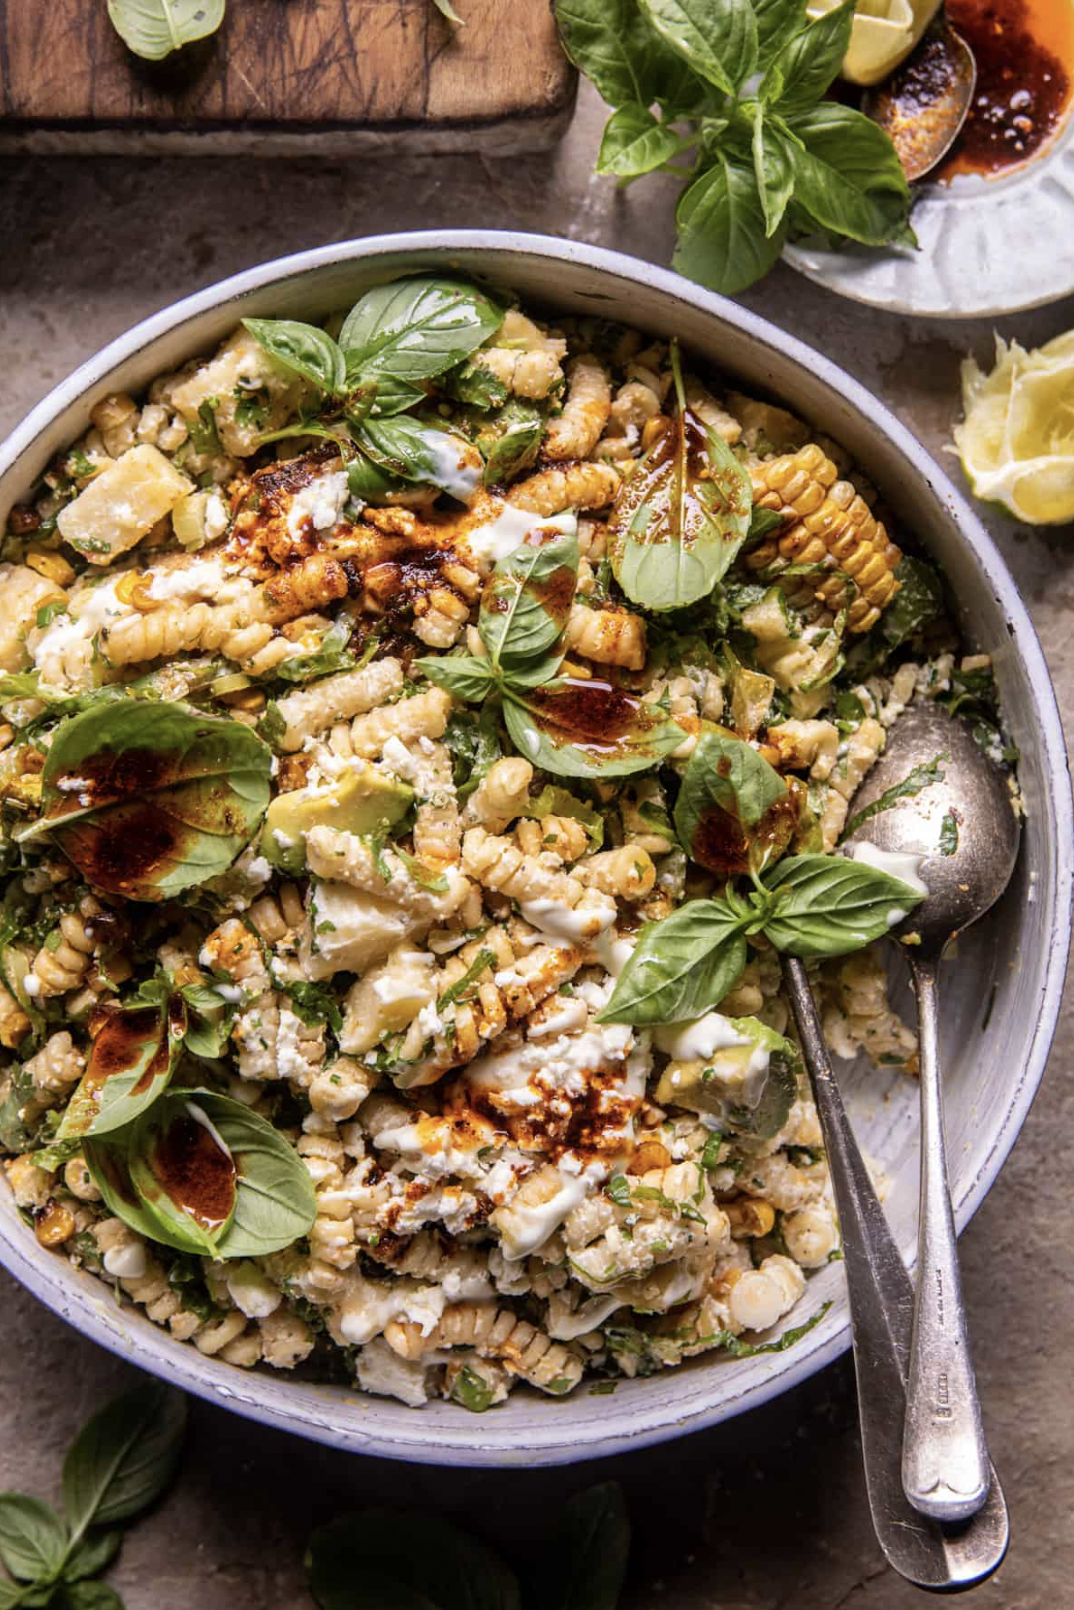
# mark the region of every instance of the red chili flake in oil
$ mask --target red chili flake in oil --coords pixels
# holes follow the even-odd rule
[[[974,100],[965,126],[938,176],[944,181],[962,173],[993,175],[1031,158],[1058,128],[1070,99],[1074,52],[1074,5],[1071,0],[947,0],[947,19],[966,39],[976,57],[978,77]]]

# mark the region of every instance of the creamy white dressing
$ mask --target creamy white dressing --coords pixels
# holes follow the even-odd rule
[[[429,479],[447,493],[464,503],[469,502],[481,481],[483,472],[483,461],[479,452],[459,436],[444,432],[428,431],[423,438],[433,465]]]
[[[721,1048],[750,1044],[750,1037],[742,1034],[736,1029],[732,1020],[716,1012],[710,1012],[695,1020],[659,1027],[652,1032],[656,1047],[675,1061],[691,1061],[707,1059]]]
[[[208,598],[218,595],[224,580],[223,563],[218,559],[202,559],[165,571],[154,572],[147,595],[154,600],[166,600],[198,596]]]
[[[566,1175],[561,1167],[560,1176],[563,1183],[550,1199],[536,1206],[509,1205],[493,1214],[492,1220],[500,1231],[502,1253],[506,1261],[517,1262],[537,1251],[559,1227],[570,1211],[585,1199],[589,1188],[588,1172],[574,1176]]]
[[[851,849],[851,858],[882,871],[906,884],[921,896],[927,896],[929,892],[927,885],[920,875],[919,868],[924,857],[908,852],[885,850],[869,841],[858,841]]]
[[[619,1308],[623,1306],[623,1298],[613,1293],[591,1298],[583,1302],[574,1313],[560,1315],[549,1321],[548,1332],[555,1340],[570,1341],[597,1328]]]
[[[615,922],[617,909],[614,898],[595,891],[589,891],[577,907],[572,908],[560,901],[549,899],[538,899],[520,902],[520,909],[525,920],[545,934],[572,944],[594,940]]]
[[[507,557],[519,548],[531,531],[546,529],[570,536],[577,532],[577,516],[569,511],[556,515],[543,517],[506,503],[493,520],[473,529],[463,539],[476,559],[494,564]]]

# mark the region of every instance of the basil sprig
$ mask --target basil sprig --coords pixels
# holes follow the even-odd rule
[[[108,14],[113,26],[131,51],[146,60],[160,61],[172,52],[211,34],[219,28],[224,16],[226,0],[108,0]]]
[[[752,891],[746,897],[729,889],[722,897],[689,901],[669,917],[643,927],[636,948],[619,977],[611,999],[597,1020],[652,1025],[691,1020],[714,1008],[735,985],[746,963],[748,936],[761,934],[778,950],[803,958],[840,956],[857,950],[886,933],[924,898],[919,892],[883,871],[839,855],[807,854],[789,858],[756,880]]]
[[[623,485],[615,501],[608,523],[609,552],[614,575],[628,597],[649,609],[664,611],[687,606],[708,595],[730,566],[749,532],[752,506],[751,478],[722,437],[686,405],[678,344],[673,341],[670,356],[678,405],[671,425],[658,438]]]
[[[880,127],[849,107],[823,100],[848,49],[855,2],[850,0],[811,23],[802,0],[556,0],[556,13],[566,51],[614,109],[602,142],[597,168],[627,181],[658,169],[681,175],[687,185],[677,206],[676,268],[717,290],[733,295],[765,274],[776,261],[790,232],[842,236],[867,245],[915,243],[908,223],[911,195],[893,145]],[[687,150],[694,158],[688,167],[675,160]]]
[[[63,1514],[37,1497],[15,1492],[0,1493],[0,1560],[14,1581],[0,1575],[0,1607],[58,1605],[64,1610],[123,1610],[123,1601],[113,1588],[95,1579],[111,1564],[122,1544],[122,1527],[154,1503],[171,1482],[179,1462],[186,1425],[186,1402],[181,1393],[158,1382],[146,1382],[108,1404],[83,1427],[67,1452],[62,1472]]]

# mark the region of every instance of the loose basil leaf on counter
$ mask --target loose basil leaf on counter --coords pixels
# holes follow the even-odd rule
[[[612,996],[596,1021],[625,1022],[644,1027],[697,1019],[717,1004],[734,986],[746,963],[747,952],[744,934],[756,914],[741,914],[722,899],[692,900],[663,920],[643,926],[638,942],[617,980]]]
[[[107,1531],[97,1531],[92,1537],[83,1539],[74,1550],[63,1569],[63,1581],[68,1584],[80,1582],[100,1574],[112,1563],[120,1549],[123,1533],[118,1529]],[[105,1585],[96,1583],[97,1588]]]
[[[924,898],[921,894],[905,883],[872,866],[838,855],[809,854],[793,857],[780,863],[764,880],[768,889],[777,895],[777,904],[763,926],[765,935],[777,949],[799,957],[836,956],[849,953],[884,935]]]
[[[622,1489],[618,1482],[607,1481],[572,1496],[558,1511],[551,1534],[540,1551],[535,1571],[526,1581],[532,1610],[616,1610],[625,1584],[630,1546],[630,1522]]]
[[[243,320],[244,326],[267,352],[287,367],[315,383],[318,387],[332,395],[342,394],[347,388],[347,365],[343,354],[336,342],[322,328],[297,321],[247,318]]]
[[[75,1537],[80,1537],[89,1526],[110,1526],[130,1520],[154,1503],[172,1480],[178,1465],[187,1420],[186,1399],[178,1390],[158,1382],[146,1382],[116,1399],[90,1420],[70,1447],[63,1466],[63,1495],[66,1514]]]
[[[756,69],[758,52],[758,33],[751,0],[722,0],[715,6],[708,0],[640,0],[641,9],[652,26],[673,49],[684,57],[692,69],[726,94],[733,95]]]
[[[127,1168],[137,1196],[137,1217],[155,1219],[157,1228],[146,1233],[178,1250],[226,1259],[261,1256],[284,1248],[308,1232],[316,1216],[314,1188],[300,1157],[268,1121],[234,1101],[205,1089],[167,1092],[125,1135]],[[130,1202],[113,1188],[109,1206],[136,1229]],[[204,1187],[204,1201],[182,1202],[184,1180],[199,1179]],[[98,1180],[96,1155],[89,1167]]]
[[[61,1566],[69,1544],[68,1526],[51,1506],[36,1497],[15,1493],[2,1493],[0,1497],[0,1559],[12,1575],[24,1582],[35,1582],[54,1575]]]
[[[537,767],[557,775],[577,777],[625,776],[652,768],[683,741],[684,731],[660,709],[600,683],[585,684],[586,724],[580,729],[575,707],[579,699],[575,685],[564,683],[523,695],[508,684],[504,691],[504,719],[515,749]]]
[[[683,148],[683,141],[670,125],[657,119],[650,108],[637,102],[628,102],[616,110],[605,125],[595,169],[600,174],[609,173],[626,180],[651,172],[667,162]]]
[[[729,734],[711,729],[703,731],[689,759],[675,809],[675,823],[682,843],[688,851],[698,822],[706,804],[717,804],[747,827],[756,824],[770,807],[787,793],[786,782],[752,745]]]
[[[211,34],[219,28],[225,14],[225,0],[108,0],[109,19],[128,48],[143,59],[159,61],[172,52]]]
[[[730,566],[748,533],[752,506],[752,488],[748,474],[721,436],[686,406],[677,347],[671,349],[679,402],[672,426],[661,434],[618,493],[607,524],[610,559],[614,575],[628,597],[652,610],[663,611],[689,605],[708,595]]]
[[[781,255],[787,232],[783,224],[769,237],[753,166],[736,154],[719,149],[713,153],[713,163],[681,194],[676,211],[678,235],[672,265],[681,273],[726,295],[734,295],[767,274]]]
[[[457,697],[472,702],[481,702],[498,682],[496,671],[487,659],[474,656],[434,656],[416,661],[414,667],[434,683]]]
[[[762,103],[776,106],[781,114],[786,115],[812,107],[826,92],[837,75],[849,47],[856,0],[844,0],[844,4],[825,13],[790,36],[769,64],[757,92]]]
[[[567,621],[576,590],[579,555],[577,536],[539,527],[514,551],[498,562],[482,593],[478,627],[493,664],[527,661],[548,651],[560,637]]]
[[[357,443],[363,453],[384,473],[411,482],[425,482],[436,486],[462,501],[469,500],[481,480],[482,466],[476,450],[460,436],[434,427],[407,415],[401,414],[392,418],[379,420],[369,419],[357,431]]]
[[[64,1586],[61,1598],[57,1602],[63,1610],[125,1610],[124,1603],[119,1594],[109,1584],[98,1581],[78,1581]]]
[[[374,1507],[333,1521],[312,1534],[307,1555],[310,1592],[322,1610],[458,1610],[520,1610],[518,1586],[513,1574],[495,1554],[476,1539],[438,1517]],[[420,1531],[421,1547],[413,1546]]]
[[[111,1013],[93,1040],[87,1068],[68,1105],[56,1136],[60,1142],[109,1133],[133,1121],[157,1100],[171,1080],[186,1029],[186,1015],[178,1001],[170,1009],[167,1004],[140,1006]]]
[[[358,301],[343,324],[338,343],[345,352],[351,372],[378,383],[376,411],[383,411],[384,382],[390,378],[411,385],[440,374],[467,358],[501,327],[504,313],[476,287],[460,281],[434,276],[416,276],[372,288]]]
[[[176,702],[121,699],[88,709],[58,727],[43,770],[42,817],[17,835],[21,842],[50,834],[91,885],[133,900],[153,901],[167,898],[226,870],[254,834],[269,801],[272,752],[250,728],[232,719],[206,716]]]

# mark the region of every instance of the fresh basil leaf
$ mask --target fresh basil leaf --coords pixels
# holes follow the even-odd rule
[[[504,720],[517,751],[537,767],[556,775],[579,777],[624,776],[652,768],[683,741],[683,730],[655,707],[618,689],[595,681],[584,684],[567,683],[543,692],[534,691],[525,698],[507,688],[504,695]]]
[[[38,821],[19,834],[20,841],[50,834],[91,885],[133,900],[158,901],[225,871],[253,836],[269,801],[271,752],[248,726],[231,719],[206,716],[176,702],[123,699],[86,710],[58,727],[43,770],[43,812]]]
[[[534,660],[513,664],[503,670],[503,679],[505,687],[525,692],[534,688],[541,688],[547,693],[556,691],[561,684],[557,680],[564,654],[559,646]]]
[[[496,672],[488,660],[479,656],[429,656],[414,662],[414,669],[419,671],[435,684],[459,698],[472,702],[481,702],[498,682]]]
[[[535,796],[530,798],[526,805],[525,816],[541,822],[552,815],[580,821],[585,828],[593,850],[599,850],[603,844],[604,834],[604,818],[594,807],[577,798],[567,790],[557,785],[548,784]]]
[[[899,587],[891,601],[884,609],[873,631],[879,637],[887,653],[899,647],[942,613],[944,606],[943,583],[937,570],[926,562],[909,555],[903,555],[894,571]]]
[[[849,47],[856,0],[844,0],[843,4],[819,17],[791,36],[773,58],[764,75],[758,91],[759,99],[766,104],[774,104],[782,116],[810,109],[823,96],[837,75]]]
[[[766,121],[763,105],[758,103],[753,112],[753,128],[752,151],[757,184],[765,219],[767,237],[773,235],[784,219],[794,188],[794,164],[789,142],[779,129]]]
[[[706,823],[713,809],[733,818],[747,829],[759,823],[772,806],[787,796],[787,786],[783,779],[749,743],[714,729],[702,731],[688,762],[674,812],[676,831],[683,848],[695,859],[707,864],[696,851],[702,850]]]
[[[727,95],[734,95],[756,69],[758,54],[758,33],[751,0],[723,0],[714,5],[711,0],[639,0],[641,10],[652,26],[670,46],[682,56],[694,71]]]
[[[851,108],[827,101],[791,118],[786,125],[794,138],[788,145],[794,165],[795,200],[820,227],[872,246],[899,239],[907,224],[911,195],[891,140],[878,125]]]
[[[124,1610],[124,1603],[119,1594],[108,1584],[97,1581],[80,1581],[63,1586],[58,1604],[60,1610]]]
[[[503,320],[502,310],[472,284],[437,276],[415,276],[372,288],[359,300],[344,322],[339,340],[353,371],[378,384],[375,412],[382,412],[386,396],[385,383],[389,378],[413,385],[456,366],[497,332]]]
[[[618,1482],[608,1481],[575,1494],[561,1507],[537,1564],[531,1584],[533,1610],[616,1610],[626,1579],[630,1542],[630,1523],[622,1488]]]
[[[360,453],[349,461],[347,467],[348,489],[351,496],[361,501],[374,503],[384,498],[390,493],[404,490],[407,484],[402,477],[388,472],[364,454]]]
[[[579,557],[577,537],[540,526],[529,533],[521,545],[498,562],[483,591],[478,622],[479,632],[494,665],[524,662],[549,650],[559,639],[566,624],[575,595]]]
[[[751,511],[750,524],[746,543],[751,547],[758,544],[770,533],[783,527],[785,519],[781,512],[755,505]]]
[[[139,1196],[130,1175],[129,1154],[134,1126],[128,1126],[99,1139],[89,1138],[82,1142],[82,1154],[95,1183],[111,1213],[149,1240],[168,1244],[159,1219]],[[192,1251],[190,1243],[186,1241],[175,1250]],[[194,1250],[199,1256],[204,1248],[199,1244]]]
[[[605,101],[615,108],[630,102],[646,106],[656,102],[686,110],[696,97],[698,82],[689,67],[649,24],[635,0],[556,0],[555,11],[565,51],[575,65],[592,81]]]
[[[455,1376],[451,1391],[451,1399],[472,1413],[485,1413],[492,1405],[496,1389],[470,1366],[463,1366]]]
[[[722,899],[689,901],[665,919],[644,926],[631,956],[619,976],[609,1003],[596,1021],[625,1022],[640,1026],[657,1025],[693,1020],[711,1009],[733,988],[746,963],[747,950],[743,932],[752,919],[740,914]]]
[[[215,410],[219,403],[219,398],[208,398],[199,405],[195,419],[188,421],[188,432],[195,454],[218,454],[223,450],[216,424]]]
[[[620,489],[607,523],[609,555],[616,580],[629,598],[652,610],[664,611],[689,605],[710,594],[732,563],[747,535],[752,507],[752,490],[749,475],[721,437],[680,400],[671,428],[663,431]],[[672,359],[678,376],[676,350]]]
[[[353,377],[355,386],[361,385],[361,390],[371,390],[369,405],[363,417],[390,417],[425,403],[428,399],[426,388],[396,376],[380,373],[373,379],[363,382],[361,376],[354,366],[356,360],[360,355],[344,353],[348,366],[348,376]]]
[[[519,1610],[518,1581],[498,1557],[474,1538],[436,1516],[378,1508],[338,1519],[312,1533],[307,1558],[310,1591],[322,1610],[409,1610],[426,1605],[462,1610]],[[358,1585],[367,1582],[374,1572],[393,1587],[396,1597],[367,1597]],[[415,1537],[420,1534],[421,1546],[415,1548]]]
[[[243,324],[261,346],[282,364],[313,382],[331,395],[341,395],[347,388],[347,365],[340,347],[322,328],[297,321],[245,318]]]
[[[520,399],[513,399],[500,410],[497,419],[493,422],[499,433],[488,443],[479,437],[478,444],[485,456],[485,484],[491,486],[512,479],[534,463],[544,432],[544,418],[539,409]]]
[[[194,1056],[208,1060],[215,1060],[225,1055],[236,1010],[235,1004],[227,1001],[214,989],[208,986],[190,985],[182,987],[180,994],[187,1009],[187,1025],[183,1040],[184,1047]]]
[[[441,378],[438,385],[447,395],[471,407],[486,411],[504,406],[508,400],[509,394],[507,384],[499,379],[487,365],[482,363],[479,354],[476,358],[466,360]]]
[[[786,859],[764,878],[765,886],[779,897],[774,914],[765,922],[764,934],[777,949],[799,957],[836,956],[855,951],[883,935],[921,902],[923,896],[908,885],[878,869],[839,855],[809,854]]]
[[[83,1427],[68,1452],[63,1465],[63,1503],[74,1538],[81,1538],[90,1526],[112,1526],[131,1520],[157,1500],[171,1481],[179,1463],[187,1417],[186,1398],[177,1390],[154,1380],[139,1385],[108,1404]]]
[[[807,25],[807,0],[752,0],[758,33],[758,67],[763,71],[787,40],[791,39]]]
[[[145,1006],[111,1013],[93,1040],[87,1068],[66,1109],[57,1137],[62,1142],[106,1134],[131,1122],[158,1099],[170,1081],[186,1028],[185,1014],[179,1002],[176,1010],[161,1006]]]
[[[212,34],[219,28],[225,13],[225,0],[108,0],[108,15],[114,27],[130,50],[143,59],[158,61],[184,46]]]
[[[433,484],[464,503],[471,498],[482,477],[482,466],[478,452],[460,436],[433,427],[408,415],[400,415],[390,419],[368,420],[358,430],[357,442],[362,452],[383,472],[406,481]]]
[[[290,1001],[294,1013],[307,1027],[326,1023],[336,1035],[341,1031],[343,1022],[342,1015],[334,997],[325,985],[303,980],[286,983],[282,986]]]
[[[605,125],[596,165],[596,172],[613,174],[622,179],[630,179],[653,171],[676,155],[684,143],[671,127],[656,118],[650,108],[630,101],[616,110]]]
[[[142,1208],[157,1220],[156,1239],[179,1250],[227,1259],[262,1256],[289,1246],[309,1231],[317,1214],[312,1180],[297,1153],[267,1120],[231,1099],[203,1089],[167,1093],[131,1129],[127,1145],[127,1165]],[[127,1223],[129,1204],[121,1197],[109,1204]],[[216,1136],[223,1142],[230,1160],[225,1164]]]
[[[784,246],[785,230],[783,225],[771,236],[767,236],[764,212],[752,164],[717,150],[713,166],[699,176],[683,193],[676,208],[677,242],[672,264],[678,271],[720,293],[732,296],[765,275],[772,268]]]
[[[273,668],[273,675],[285,681],[302,683],[355,666],[355,656],[348,651],[352,632],[352,622],[344,616],[334,622],[324,634],[318,648],[310,653],[283,660]]]
[[[0,1498],[0,1558],[11,1575],[25,1582],[35,1582],[54,1575],[59,1569],[68,1545],[68,1530],[64,1521],[51,1506],[36,1497],[15,1493],[1,1493]]]
[[[63,1581],[70,1584],[99,1575],[112,1563],[120,1549],[123,1535],[121,1529],[97,1530],[84,1537],[72,1553],[63,1569]]]

